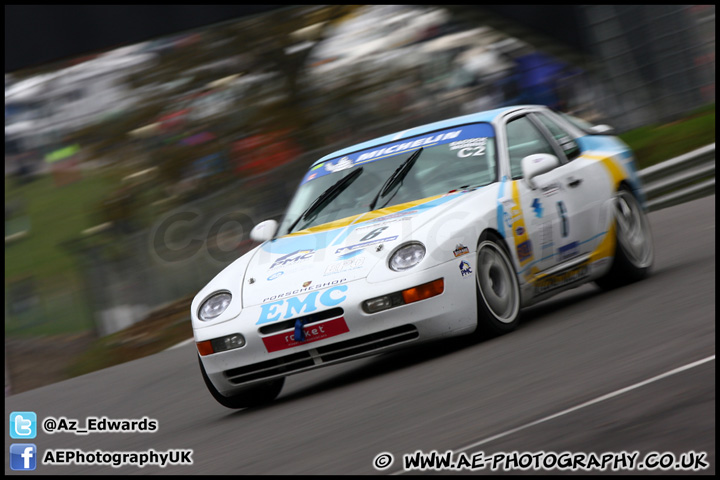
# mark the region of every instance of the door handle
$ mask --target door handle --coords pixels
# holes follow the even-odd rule
[[[568,186],[573,188],[578,186],[582,183],[582,179],[574,179],[572,177],[568,183]]]

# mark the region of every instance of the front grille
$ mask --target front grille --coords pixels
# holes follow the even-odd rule
[[[311,350],[288,355],[283,357],[225,371],[225,375],[231,383],[238,384],[282,374],[289,374],[350,358],[416,339],[419,335],[416,327],[410,324],[398,327]]]
[[[328,362],[368,352],[407,341],[413,340],[419,336],[416,327],[412,325],[406,325],[389,330],[384,331],[322,347],[317,349],[318,353],[324,362]]]
[[[306,351],[271,360],[229,370],[224,372],[230,381],[237,384],[281,374],[291,373],[294,371],[313,366],[314,363],[310,354]]]

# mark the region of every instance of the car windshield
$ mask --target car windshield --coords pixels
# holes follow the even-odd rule
[[[278,231],[279,236],[370,211],[371,204],[375,201],[374,209],[378,209],[444,194],[457,189],[483,186],[496,181],[497,167],[493,127],[486,122],[455,127],[363,149],[341,157],[337,157],[316,165],[308,171],[290,204]],[[336,183],[348,175],[356,176],[351,182],[314,216],[298,221],[311,204]],[[391,183],[387,181],[405,163],[405,168],[400,177]],[[364,169],[361,174],[353,174],[360,168]],[[379,196],[381,189],[392,186]],[[416,154],[416,159],[412,161],[412,154]]]

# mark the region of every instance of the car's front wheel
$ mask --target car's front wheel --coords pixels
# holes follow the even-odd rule
[[[510,332],[516,328],[520,320],[520,292],[519,283],[510,256],[504,243],[499,237],[488,232],[481,238],[477,251],[476,277],[478,312],[478,326],[477,333],[481,336],[494,336]]]
[[[283,387],[285,379],[284,377],[259,384],[246,387],[238,394],[231,396],[222,395],[213,385],[207,375],[201,360],[198,356],[199,364],[203,379],[208,389],[214,398],[223,406],[234,409],[257,407],[272,402],[279,394]]]
[[[613,211],[615,220],[616,238],[616,249],[612,266],[606,275],[596,280],[596,284],[604,289],[609,289],[638,281],[647,275],[653,263],[654,253],[652,237],[649,220],[639,203],[631,192],[625,189],[621,189],[616,193]]]

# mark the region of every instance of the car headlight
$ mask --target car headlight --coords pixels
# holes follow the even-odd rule
[[[402,246],[395,251],[391,256],[389,262],[389,268],[395,271],[405,271],[415,266],[424,258],[426,251],[424,246],[418,242],[413,242]]]
[[[203,321],[210,321],[216,318],[224,312],[231,302],[232,296],[229,292],[218,292],[209,297],[201,306],[198,313],[199,319]]]

